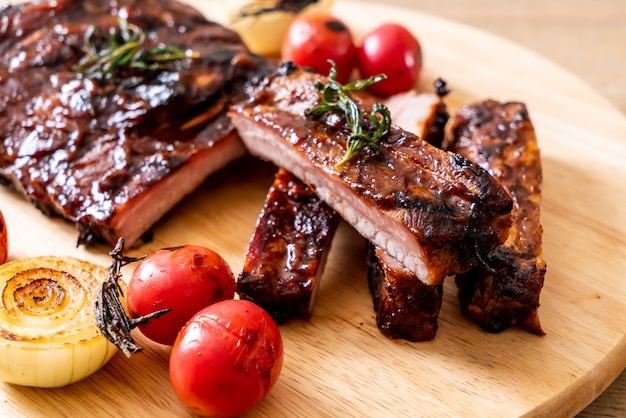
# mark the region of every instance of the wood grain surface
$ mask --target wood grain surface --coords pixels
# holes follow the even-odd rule
[[[626,118],[605,97],[549,60],[498,37],[427,14],[378,5],[367,5],[349,1],[337,1],[336,11],[360,35],[383,21],[394,20],[413,28],[423,42],[426,64],[420,88],[427,89],[435,77],[445,78],[453,90],[448,102],[453,110],[468,102],[488,98],[526,101],[538,133],[544,165],[544,196],[542,217],[548,274],[542,298],[541,319],[547,335],[540,338],[515,329],[496,335],[482,332],[459,315],[452,282],[448,281],[436,340],[419,344],[387,340],[377,331],[365,277],[363,240],[345,223],[339,227],[311,321],[295,321],[282,327],[286,353],[284,371],[274,391],[249,416],[575,416],[603,391],[626,366],[626,219],[623,209],[626,148]],[[42,390],[0,384],[2,416],[189,416],[175,398],[167,380],[167,348],[151,344],[137,334],[147,351],[130,359],[118,354],[103,370],[86,380],[62,389]],[[246,158],[209,178],[199,190],[184,200],[154,228],[155,241],[135,251],[141,254],[163,246],[196,243],[217,248],[237,272],[241,267],[243,254],[271,179],[272,167]],[[16,194],[0,188],[0,202],[10,230],[10,259],[45,254],[74,255],[106,264],[108,247],[74,248],[76,234],[72,227],[58,220],[45,218]]]

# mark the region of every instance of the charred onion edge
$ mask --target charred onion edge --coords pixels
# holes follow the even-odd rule
[[[128,257],[123,255],[124,239],[120,237],[110,254],[114,260],[108,270],[107,276],[102,285],[95,303],[95,311],[98,328],[107,339],[116,346],[128,357],[143,350],[142,346],[137,345],[131,335],[131,330],[140,325],[149,323],[151,319],[157,318],[171,310],[169,308],[157,311],[150,314],[134,318],[128,316],[120,300],[123,291],[119,284],[121,276],[121,268],[131,263],[142,260],[146,256],[136,257]]]
[[[260,3],[250,2],[241,7],[235,20],[250,17],[261,16],[259,15],[280,11],[293,14],[295,15],[301,12],[305,8],[318,2],[318,0],[311,0],[289,1],[281,0],[283,1],[278,1],[273,5],[268,5],[265,3]]]

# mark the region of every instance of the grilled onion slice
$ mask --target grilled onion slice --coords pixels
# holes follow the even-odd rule
[[[301,13],[316,11],[330,11],[334,0],[312,0],[308,1],[282,0],[214,0],[210,2],[202,2],[202,8],[209,18],[229,27],[238,32],[247,46],[253,53],[269,56],[279,55],[284,36],[295,17]]]
[[[107,363],[118,350],[102,335],[96,324],[94,305],[99,288],[107,273],[105,268],[89,262],[69,257],[42,256],[17,260],[0,266],[0,380],[19,385],[41,387],[58,387],[70,384],[89,376]]]

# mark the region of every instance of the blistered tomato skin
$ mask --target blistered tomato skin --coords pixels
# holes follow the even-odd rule
[[[232,270],[224,259],[214,251],[205,247],[194,245],[187,245],[178,247],[161,249],[140,262],[135,269],[128,285],[127,303],[131,317],[137,317],[170,307],[170,312],[152,320],[147,324],[139,326],[140,331],[147,337],[156,342],[167,345],[173,344],[179,331],[191,317],[206,306],[219,301],[234,298],[236,283]]]
[[[422,56],[421,45],[408,29],[398,24],[389,23],[376,28],[365,36],[358,50],[357,58],[360,77],[365,79],[383,73],[387,75],[387,79],[369,86],[368,91],[380,97],[385,97],[412,89],[416,84],[419,78],[422,66]]]
[[[0,264],[6,263],[8,256],[8,234],[7,227],[1,211],[0,214]]]
[[[281,60],[286,61],[291,61],[302,67],[309,67],[321,74],[328,75],[331,66],[329,60],[335,61],[337,71],[337,81],[344,83],[348,80],[355,65],[357,52],[351,32],[346,24],[341,20],[327,13],[315,12],[301,14],[292,22],[285,37],[281,52]]]
[[[269,315],[254,303],[243,300],[229,300],[216,303],[202,310],[189,321],[181,331],[171,351],[169,367],[170,379],[175,392],[180,401],[194,413],[204,416],[216,416],[227,417],[240,415],[251,409],[264,399],[274,386],[281,372],[284,356],[282,339],[278,327]]]

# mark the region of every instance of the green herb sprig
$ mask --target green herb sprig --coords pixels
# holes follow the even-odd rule
[[[308,110],[306,115],[319,116],[328,113],[334,113],[343,116],[352,133],[347,141],[344,157],[334,166],[338,167],[350,160],[358,153],[367,147],[375,150],[379,149],[378,143],[380,139],[387,135],[391,126],[391,115],[386,106],[381,103],[375,103],[370,112],[371,123],[375,129],[363,129],[364,117],[362,111],[348,93],[354,91],[362,90],[375,83],[387,78],[385,74],[380,74],[364,80],[359,80],[343,85],[336,81],[337,73],[336,65],[333,61],[329,61],[331,65],[327,85],[318,80],[314,86],[321,92],[321,99],[317,107]]]
[[[166,63],[187,58],[197,58],[199,53],[161,44],[150,48],[146,48],[147,34],[139,27],[123,18],[118,18],[118,27],[111,27],[107,34],[94,24],[85,32],[83,44],[78,47],[85,55],[79,62],[75,69],[80,72],[83,77],[105,79],[118,70],[127,69],[133,69],[154,70],[162,68]]]

